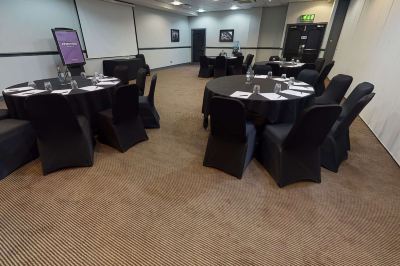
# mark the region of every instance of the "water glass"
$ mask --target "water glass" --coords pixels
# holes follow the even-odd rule
[[[34,81],[29,81],[27,85],[27,86],[32,88],[35,89],[36,89],[36,85]]]
[[[104,79],[104,76],[101,72],[99,75],[99,79]]]
[[[78,89],[79,88],[76,80],[72,80],[71,83],[71,89]]]
[[[282,85],[280,83],[276,83],[273,90],[274,93],[278,93],[281,92]]]
[[[85,78],[86,80],[87,76],[85,72],[81,72],[80,75],[84,80]]]
[[[286,58],[282,58],[282,61],[285,62],[286,62]]]
[[[272,78],[273,74],[272,70],[271,72],[270,70],[268,73],[268,78]]]
[[[45,83],[44,81],[44,88],[49,91],[52,91],[53,90],[52,85],[50,81],[46,81]]]
[[[295,62],[295,60],[296,59],[292,58],[291,62],[294,66]]]
[[[98,81],[96,77],[92,77],[91,80],[92,85],[95,85],[93,86],[97,85]]]
[[[259,94],[260,92],[260,85],[254,85],[253,88],[253,93],[255,94]]]
[[[99,78],[99,74],[100,73],[96,72],[95,71],[94,76],[96,79]]]
[[[300,63],[300,60],[298,59],[295,61],[298,63]]]
[[[289,87],[294,85],[294,81],[295,81],[294,77],[290,77],[288,85],[289,85]]]
[[[281,78],[283,79],[287,79],[287,78],[286,74],[282,74]]]

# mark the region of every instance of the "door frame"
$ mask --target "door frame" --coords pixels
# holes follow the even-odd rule
[[[286,24],[286,29],[284,37],[284,41],[282,51],[282,57],[283,57],[285,50],[286,46],[287,34],[290,26],[299,26],[316,25],[325,25],[325,30],[324,35],[321,42],[321,47],[319,48],[318,55],[319,58],[319,53],[320,53],[322,49],[321,49],[326,32],[327,33],[326,31],[328,23],[329,22],[322,22],[320,23],[294,23]],[[325,53],[324,56],[325,58]]]
[[[193,34],[194,30],[204,30],[204,34],[205,48],[205,55],[206,53],[207,39],[206,30],[208,29],[204,28],[192,28],[191,31],[191,61],[193,64],[193,48],[194,50],[193,41]]]

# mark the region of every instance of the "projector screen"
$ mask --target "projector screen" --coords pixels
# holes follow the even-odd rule
[[[62,60],[64,65],[71,65],[84,64],[85,61],[82,50],[76,30],[60,29],[52,29],[53,35],[55,40]]]
[[[134,55],[138,53],[134,20],[132,7],[128,5],[112,3],[99,0],[76,0],[77,6],[82,28],[83,35],[85,39],[86,50],[89,58],[97,58],[112,57]]]

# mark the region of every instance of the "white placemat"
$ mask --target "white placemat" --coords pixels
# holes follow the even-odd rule
[[[260,95],[270,100],[287,100],[287,98],[278,94],[274,93],[260,93]]]
[[[20,97],[28,96],[44,92],[46,92],[46,90],[40,90],[34,89],[36,90],[31,90],[18,93],[12,95],[15,96],[22,96]]]
[[[308,93],[302,92],[291,90],[284,90],[280,92],[282,93],[295,96],[299,97],[303,97],[311,95]]]
[[[94,91],[103,89],[103,87],[93,86],[85,86],[87,87],[83,87],[79,88],[79,89],[87,91]]]
[[[254,78],[261,79],[265,79],[269,76],[267,75],[255,75]]]
[[[14,88],[6,89],[4,91],[5,93],[18,92],[30,90],[32,90],[35,88],[31,87],[22,87],[18,88]]]
[[[116,82],[107,81],[105,82],[101,82],[97,83],[97,86],[103,86],[116,85],[120,82],[116,81]]]
[[[289,81],[288,77],[287,79],[279,78],[272,78],[276,81],[285,82],[285,81]]]
[[[118,78],[109,77],[111,78],[107,78],[99,79],[99,82],[112,82],[113,81],[118,82]]]
[[[236,91],[229,96],[236,98],[246,99],[250,97],[252,93],[250,92]]]
[[[71,91],[73,89],[65,89],[61,90],[54,90],[50,93],[54,94],[57,94],[68,95]]]
[[[293,90],[307,91],[312,92],[314,91],[313,87],[307,86],[290,86],[290,89]]]

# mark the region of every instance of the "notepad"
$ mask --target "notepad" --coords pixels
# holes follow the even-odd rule
[[[30,90],[32,90],[35,88],[31,87],[22,87],[18,88],[14,88],[6,89],[4,91],[5,93],[18,92]]]
[[[287,100],[287,98],[278,94],[274,93],[258,93],[262,96],[270,100]]]
[[[265,79],[269,76],[267,75],[255,75],[254,78],[263,79]]]
[[[114,82],[108,81],[106,82],[101,82],[97,83],[97,86],[108,86],[112,85],[110,86],[116,85],[120,82],[118,81]]]
[[[88,86],[79,88],[81,90],[90,91],[94,91],[103,89],[103,87],[95,86]]]
[[[278,78],[272,78],[276,81],[279,81],[282,82],[290,80],[287,78],[288,79]]]
[[[298,86],[309,86],[309,84],[304,82],[299,81],[295,81],[293,85]]]
[[[66,89],[62,90],[55,90],[50,93],[56,94],[67,95],[71,92],[71,90],[73,89]]]
[[[307,91],[312,92],[314,91],[313,87],[307,86],[290,86],[290,89],[293,90]]]
[[[311,94],[303,92],[302,92],[291,90],[284,90],[280,92],[282,93],[295,96],[302,97],[308,96]]]
[[[22,96],[20,97],[28,96],[44,92],[46,92],[46,90],[40,90],[34,89],[36,90],[31,90],[18,93],[12,95],[15,96]]]
[[[231,97],[238,98],[246,99],[250,97],[253,94],[250,92],[236,91],[230,95]]]

